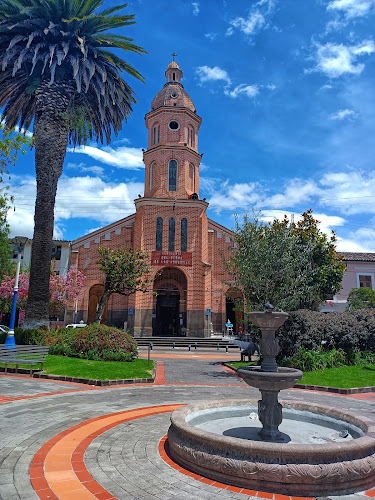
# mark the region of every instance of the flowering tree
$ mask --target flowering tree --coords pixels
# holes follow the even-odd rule
[[[65,307],[80,294],[83,286],[83,273],[72,268],[70,269],[65,277],[51,273],[50,280],[49,305],[51,312]],[[4,312],[8,312],[11,307],[15,280],[15,276],[5,276],[0,286],[0,306]],[[25,309],[28,296],[29,282],[29,271],[20,273],[19,284],[17,300],[17,304],[20,310]]]

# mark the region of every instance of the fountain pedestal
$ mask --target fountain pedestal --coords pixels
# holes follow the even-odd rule
[[[278,428],[282,421],[282,407],[278,400],[278,391],[261,391],[262,399],[258,401],[258,417],[264,427],[258,432],[262,439],[269,441],[282,440],[282,436]]]

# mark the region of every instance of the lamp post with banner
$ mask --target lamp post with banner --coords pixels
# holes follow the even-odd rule
[[[14,249],[17,253],[17,263],[14,290],[11,312],[9,329],[6,340],[4,346],[5,347],[10,349],[15,348],[14,328],[15,322],[17,302],[18,289],[20,269],[21,263],[21,255],[23,251],[28,238],[20,236],[16,236],[13,240],[12,244]]]

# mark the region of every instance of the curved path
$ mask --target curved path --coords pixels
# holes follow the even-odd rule
[[[201,400],[258,397],[259,392],[245,384],[232,373],[226,370],[217,362],[233,358],[233,354],[192,352],[179,353],[167,352],[152,352],[159,363],[156,385],[151,384],[99,388],[63,382],[48,381],[19,376],[0,375],[0,467],[0,499],[5,500],[76,500],[96,499],[101,500],[147,500],[244,499],[265,498],[276,500],[290,500],[287,496],[252,491],[219,484],[183,470],[171,461],[165,447],[165,436],[168,429],[170,412],[182,404]],[[282,398],[305,400],[338,407],[359,413],[375,420],[375,393],[356,396],[343,396],[299,390],[282,392]],[[367,493],[330,498],[335,499],[364,500],[375,496],[375,477],[374,488]]]

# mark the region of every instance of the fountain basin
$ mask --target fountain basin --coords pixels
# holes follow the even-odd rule
[[[261,371],[261,366],[250,366],[237,369],[237,373],[248,385],[259,388],[261,390],[277,391],[291,387],[303,377],[303,372],[297,369],[282,367],[278,367],[277,372],[267,372]]]
[[[246,488],[288,495],[318,496],[324,494],[346,494],[365,490],[375,486],[375,423],[369,419],[328,407],[306,403],[287,401],[281,402],[286,409],[284,421],[288,421],[288,413],[289,409],[300,414],[291,422],[291,427],[298,428],[298,421],[310,421],[324,427],[326,435],[324,442],[315,444],[309,440],[305,442],[267,442],[251,439],[251,431],[246,438],[234,437],[233,429],[225,435],[208,431],[198,427],[212,417],[211,426],[218,427],[215,422],[215,412],[230,418],[242,417],[246,411],[257,408],[257,400],[229,400],[225,401],[204,402],[183,407],[173,412],[168,437],[169,449],[173,458],[184,467],[211,479]],[[331,439],[343,428],[348,430],[350,439]],[[249,429],[253,425],[249,417]]]
[[[269,311],[257,311],[248,313],[248,315],[252,322],[257,326],[261,328],[261,330],[269,330],[274,331],[282,325],[283,325],[288,317],[288,314],[283,312]]]

